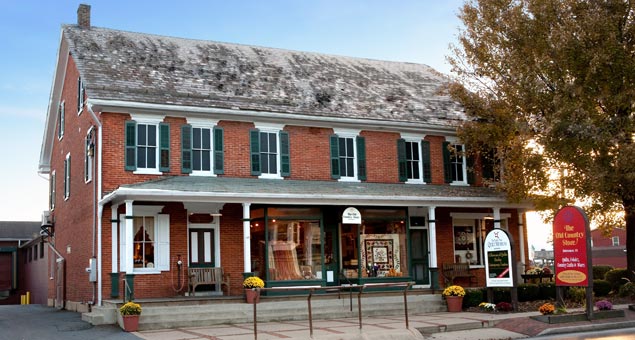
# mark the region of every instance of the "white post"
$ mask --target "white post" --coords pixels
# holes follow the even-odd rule
[[[430,206],[432,207],[428,207],[428,212],[429,234],[429,254],[430,252],[429,260],[429,264],[431,268],[437,268],[437,249],[436,232],[435,209],[436,207]]]
[[[120,260],[125,262],[126,273],[132,274],[134,269],[133,248],[133,219],[134,215],[133,208],[133,200],[126,200],[125,203],[126,208],[125,217],[125,235],[121,235],[126,238],[125,253],[125,258]]]
[[[499,229],[501,228],[501,223],[500,208],[498,207],[494,207],[493,209],[494,227],[494,228]]]
[[[118,272],[118,216],[117,212],[118,208],[118,205],[112,205],[111,208],[111,252],[112,250],[111,257],[111,272],[113,273]]]
[[[518,226],[519,240],[518,240],[520,247],[520,261],[523,266],[524,266],[525,262],[525,247],[524,234],[523,215],[524,215],[523,211],[519,210],[518,211]]]
[[[243,233],[244,243],[243,247],[244,259],[244,272],[246,273],[251,272],[251,267],[250,236],[250,203],[243,203]]]

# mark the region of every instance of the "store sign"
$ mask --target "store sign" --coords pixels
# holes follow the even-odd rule
[[[361,224],[361,214],[357,209],[353,207],[348,207],[350,208],[345,209],[342,216],[342,224]]]
[[[579,286],[588,287],[591,263],[589,257],[590,234],[588,218],[581,208],[574,206],[567,206],[558,211],[554,219],[553,228],[554,256],[557,286]]]
[[[501,229],[492,229],[487,235],[485,239],[484,245],[486,277],[486,287],[513,287],[512,251],[512,243],[509,236],[505,230]]]

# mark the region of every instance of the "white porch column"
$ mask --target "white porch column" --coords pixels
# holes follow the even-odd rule
[[[494,227],[494,228],[499,229],[501,228],[501,221],[500,208],[498,207],[494,207],[493,209]]]
[[[244,243],[243,247],[244,259],[244,272],[246,273],[251,272],[251,268],[250,237],[250,203],[243,203],[243,237]]]
[[[125,263],[126,273],[128,274],[132,274],[134,269],[133,250],[133,220],[134,216],[133,207],[133,200],[126,200],[125,203],[126,208],[125,217],[125,234],[121,236],[125,238],[125,250],[124,257],[120,260]]]
[[[518,241],[520,245],[520,261],[524,268],[525,260],[525,248],[524,231],[523,216],[524,214],[522,210],[518,210],[518,225],[519,239]]]
[[[112,205],[111,208],[111,273],[118,273],[118,218],[117,211],[119,205]]]
[[[436,232],[435,209],[437,207],[431,206],[428,209],[429,236],[429,253],[430,251],[429,260],[429,264],[431,268],[437,268],[437,249]]]

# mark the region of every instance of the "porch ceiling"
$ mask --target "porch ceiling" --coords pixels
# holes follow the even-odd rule
[[[363,205],[386,206],[420,206],[481,207],[518,208],[524,209],[533,208],[528,202],[512,203],[506,200],[505,195],[490,188],[465,186],[392,184],[359,182],[311,181],[239,178],[187,176],[175,176],[134,184],[124,185],[104,197],[100,203],[120,203],[127,200],[200,202],[271,204],[310,205]]]

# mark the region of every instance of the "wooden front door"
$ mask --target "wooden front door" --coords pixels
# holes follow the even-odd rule
[[[190,267],[211,267],[215,266],[215,248],[214,229],[190,229],[190,243],[189,247],[190,251],[189,258],[189,263]]]

